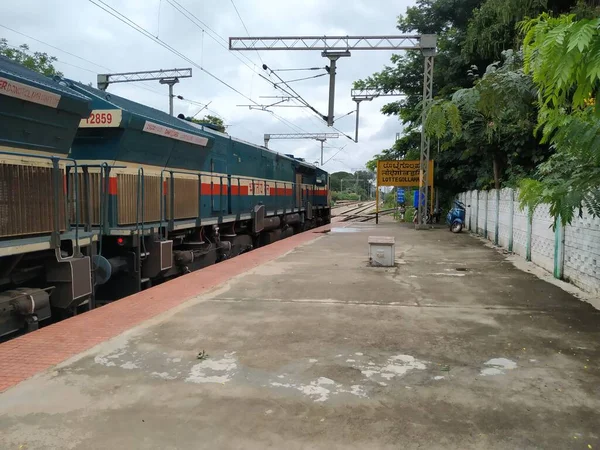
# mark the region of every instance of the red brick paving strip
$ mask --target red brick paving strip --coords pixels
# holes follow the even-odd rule
[[[178,278],[88,312],[48,326],[4,343],[0,344],[0,392],[5,390],[36,374],[41,372],[101,343],[198,295],[230,279],[251,269],[274,259],[302,244],[313,240],[320,236],[319,232],[331,229],[328,225],[286,239],[238,256],[234,258]]]

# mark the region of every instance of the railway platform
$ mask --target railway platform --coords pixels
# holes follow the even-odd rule
[[[417,232],[411,226],[389,223],[339,223],[297,235],[0,345],[0,447],[10,449],[275,449],[548,448],[600,449],[600,312],[562,289],[512,265],[508,258],[464,233],[456,236],[443,228]],[[396,265],[387,269],[368,265],[368,236],[394,236],[396,244]]]

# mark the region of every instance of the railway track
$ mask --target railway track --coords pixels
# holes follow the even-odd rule
[[[367,222],[373,220],[377,217],[375,212],[370,212],[366,213],[349,215],[342,221],[347,222]],[[393,214],[395,210],[393,209],[383,210],[379,211],[379,216],[385,216]]]
[[[332,209],[332,215],[335,216],[340,217],[342,222],[367,222],[376,218],[376,214],[374,210],[375,206],[375,201],[369,201],[356,204],[349,207],[340,208],[338,211]],[[379,212],[380,216],[385,215],[393,214],[394,209],[387,209]]]
[[[333,217],[334,216],[339,215],[342,213],[352,209],[363,203],[364,202],[353,201],[351,202],[346,202],[342,204],[337,204],[331,209]]]
[[[337,208],[332,210],[332,216],[342,217],[347,216],[350,214],[356,214],[362,211],[374,206],[374,202],[358,202],[358,203]]]

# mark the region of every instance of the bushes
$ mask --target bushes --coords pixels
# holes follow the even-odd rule
[[[344,192],[340,192],[332,191],[331,195],[332,201],[337,202],[335,201],[343,200],[352,201],[356,201],[360,200],[359,195],[355,193]]]

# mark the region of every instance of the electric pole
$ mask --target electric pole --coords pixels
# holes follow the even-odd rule
[[[329,71],[330,78],[329,83],[329,101],[327,121],[327,126],[333,126],[334,120],[334,112],[335,90],[335,81],[337,60],[341,57],[350,57],[351,53],[348,51],[329,51],[325,50],[320,54],[324,57],[326,57],[330,60]]]
[[[320,147],[321,153],[320,162],[321,168],[323,165],[323,149],[324,143],[326,140],[326,138],[321,137],[316,139],[316,140],[320,141]]]

